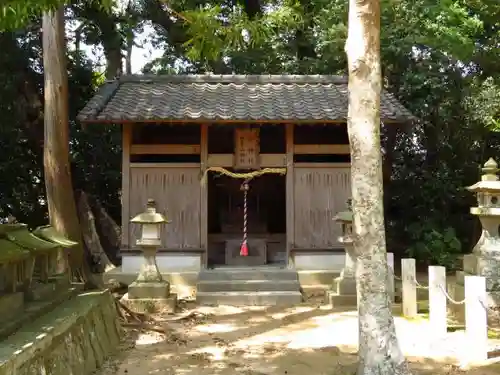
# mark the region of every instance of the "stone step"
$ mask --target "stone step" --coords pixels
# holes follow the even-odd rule
[[[300,285],[298,280],[231,280],[233,281],[225,280],[206,280],[198,282],[197,287],[198,292],[254,292],[277,291],[300,291]]]
[[[208,281],[236,281],[259,280],[266,280],[270,281],[283,280],[289,280],[293,281],[298,280],[297,272],[294,270],[275,268],[261,268],[253,269],[245,267],[246,268],[230,268],[207,270],[200,271],[198,280],[199,282]]]
[[[197,292],[196,302],[201,305],[220,305],[243,306],[268,306],[272,305],[291,306],[298,304],[302,302],[302,296],[300,292],[294,291],[269,291],[265,292]]]

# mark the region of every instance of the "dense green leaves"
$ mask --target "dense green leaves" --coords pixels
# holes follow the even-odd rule
[[[70,4],[71,0],[4,0],[0,6],[0,31],[7,30],[13,30],[27,26],[34,19],[40,16],[43,12],[55,9],[62,5]],[[104,9],[110,9],[115,4],[114,0],[83,0],[87,2],[95,2]]]

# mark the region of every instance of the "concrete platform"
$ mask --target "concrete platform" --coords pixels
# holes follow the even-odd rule
[[[229,268],[223,267],[211,270],[205,270],[199,273],[199,282],[198,280],[196,301],[202,305],[222,305],[243,306],[266,305],[288,305],[292,306],[303,301],[297,272],[291,269],[274,267],[255,267],[251,268],[247,267]]]
[[[229,287],[231,291],[238,292],[246,292],[258,290],[263,292],[274,291],[296,291],[300,290],[300,286],[297,280],[276,280],[271,282],[267,280],[239,280],[230,282],[223,280],[214,280],[210,281],[199,281],[197,288],[197,293],[204,292],[210,293],[227,291]]]
[[[171,291],[177,294],[179,298],[194,297],[196,293],[196,287],[199,271],[186,271],[184,272],[161,272],[163,279],[169,282],[171,286]],[[112,280],[116,280],[116,281],[126,285],[130,285],[136,280],[138,273],[128,272],[123,272],[121,267],[118,267],[107,272],[103,276],[104,282],[107,283]]]
[[[318,269],[310,270],[296,270],[267,266],[269,267],[256,267],[252,268],[246,267],[221,267],[229,272],[226,277],[226,281],[230,281],[234,284],[233,291],[255,291],[255,288],[260,281],[271,280],[280,280],[282,291],[288,291],[291,287],[295,288],[295,281],[300,286],[296,291],[302,290],[307,294],[313,295],[318,293],[322,293],[331,287],[333,279],[340,275],[340,270],[322,270]],[[215,270],[171,272],[160,270],[163,278],[170,283],[172,292],[177,294],[179,298],[194,298],[197,293],[197,283],[199,288],[198,292],[222,292],[225,287],[220,281],[220,276],[213,276],[209,274]],[[123,272],[121,266],[109,271],[103,275],[104,282],[108,282],[114,280],[123,284],[129,285],[135,281],[138,273],[128,272]],[[260,282],[259,291],[276,291],[276,287],[272,286],[272,283]],[[252,281],[256,283],[256,285],[246,285],[243,281],[247,280],[252,277],[258,277]],[[254,276],[256,269],[259,269],[258,276]],[[217,282],[210,285],[209,281]],[[200,274],[202,279],[199,284]],[[287,284],[285,281],[291,281]]]
[[[200,292],[197,294],[196,301],[201,305],[219,305],[242,306],[292,306],[302,302],[302,294],[299,292],[285,291],[270,291],[266,292]]]

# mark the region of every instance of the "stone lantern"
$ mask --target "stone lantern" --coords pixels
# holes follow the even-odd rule
[[[471,207],[470,213],[479,217],[482,227],[482,234],[478,242],[473,249],[473,254],[476,258],[475,271],[476,274],[487,277],[487,283],[490,287],[500,281],[500,239],[499,235],[500,217],[500,182],[497,173],[499,172],[498,165],[491,157],[484,165],[482,169],[483,173],[481,180],[467,189],[477,195],[477,207]]]
[[[167,310],[171,311],[175,309],[176,301],[176,295],[170,293],[170,286],[169,282],[163,279],[156,263],[156,253],[161,244],[160,234],[162,225],[170,223],[164,216],[156,211],[156,205],[154,200],[148,199],[146,212],[139,214],[129,221],[141,225],[141,237],[137,241],[137,245],[141,248],[144,258],[138,277],[133,283],[129,285],[128,292],[123,298],[125,302],[133,307],[137,310],[149,312],[160,310]]]
[[[327,303],[331,303],[333,306],[344,305],[356,305],[357,299],[355,273],[355,260],[352,233],[353,233],[352,229],[353,217],[351,200],[347,200],[347,210],[338,213],[333,219],[335,222],[340,224],[342,229],[342,236],[339,237],[339,242],[343,244],[345,252],[345,257],[344,266],[339,277],[335,278],[333,281],[332,290],[327,291]]]
[[[482,226],[482,235],[470,254],[465,255],[463,259],[463,271],[457,271],[457,282],[455,286],[455,299],[463,299],[464,293],[464,277],[470,275],[478,275],[486,277],[486,284],[488,295],[488,303],[491,307],[500,305],[500,239],[499,235],[500,217],[500,183],[498,173],[499,172],[498,165],[491,157],[484,165],[482,169],[483,174],[480,181],[467,188],[471,192],[476,194],[477,198],[477,206],[470,209],[471,214],[476,215],[480,221]],[[463,313],[463,308],[459,307],[455,308],[459,313]]]
[[[340,212],[334,217],[334,221],[341,224],[342,231],[342,235],[338,241],[344,245],[344,249],[346,253],[345,258],[344,268],[341,272],[340,278],[347,282],[353,281],[355,277],[355,264],[353,250],[354,252],[352,233],[352,227],[353,217],[351,200],[349,199],[347,202],[347,210]]]

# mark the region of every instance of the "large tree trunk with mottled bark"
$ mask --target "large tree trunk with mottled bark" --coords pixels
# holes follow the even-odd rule
[[[354,247],[356,255],[356,273],[358,297],[359,329],[359,360],[358,375],[391,375],[410,374],[408,366],[397,340],[389,295],[383,205],[383,182],[380,134],[380,95],[382,86],[380,59],[380,0],[349,0],[349,10],[348,39],[346,45],[349,73],[349,100],[348,127],[351,152],[352,198],[354,217]]]
[[[76,248],[72,249],[69,258],[69,264],[73,273],[89,282],[91,278],[88,266],[84,259],[84,252],[82,244],[82,235],[77,213],[72,186],[69,155],[68,93],[68,86],[64,24],[64,10],[62,6],[56,11],[50,12],[43,15],[43,58],[45,86],[44,91],[45,104],[44,109],[44,175],[50,224],[61,233],[79,244]]]

